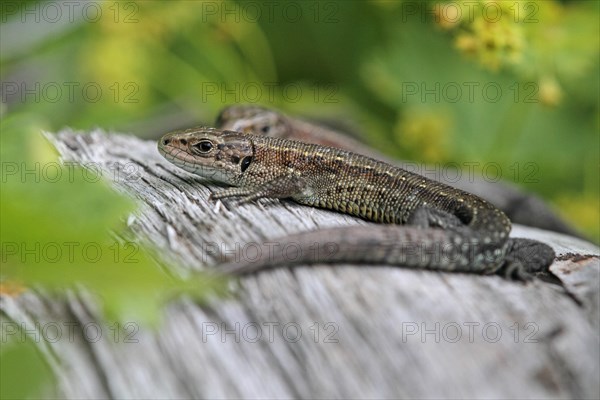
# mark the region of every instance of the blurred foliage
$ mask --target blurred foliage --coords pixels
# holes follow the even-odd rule
[[[129,2],[104,2],[96,9],[80,4],[73,9],[73,22],[67,21],[66,13],[57,23],[43,17],[44,3],[30,2],[20,7],[2,7],[2,95],[4,113],[34,115],[41,126],[50,131],[66,125],[85,130],[98,125],[154,139],[167,130],[199,123],[212,123],[220,108],[233,103],[258,103],[317,119],[342,121],[362,134],[370,144],[400,158],[436,163],[455,162],[499,163],[503,177],[543,195],[557,205],[556,209],[598,241],[600,237],[599,227],[588,222],[600,220],[598,209],[599,48],[598,29],[599,3],[586,1],[379,1],[363,2],[217,2],[213,1]],[[523,179],[526,171],[516,174],[514,168],[535,161],[538,172],[534,179]],[[40,23],[35,23],[33,14],[21,14],[22,10],[40,10]],[[581,204],[582,198],[586,206],[564,208],[564,204]]]
[[[57,19],[46,1],[9,2],[1,7],[0,48],[2,162],[47,162],[54,159],[38,131],[54,131],[66,125],[82,130],[97,126],[154,138],[175,128],[201,123],[211,124],[221,107],[234,103],[257,103],[320,120],[341,121],[362,134],[367,142],[395,157],[434,163],[459,162],[499,163],[504,178],[545,196],[567,220],[573,221],[598,243],[600,239],[599,182],[599,1],[414,1],[378,0],[374,1],[275,2],[158,1],[85,3],[72,2],[72,9],[63,8]],[[189,289],[190,283],[164,276],[140,249],[138,263],[126,265],[112,258],[114,241],[106,230],[123,231],[122,220],[134,206],[100,184],[81,180],[41,183],[2,176],[2,242],[42,243],[78,240],[99,243],[105,256],[94,264],[82,259],[60,264],[24,263],[14,257],[5,265],[15,274],[5,288],[36,282],[58,289],[81,281],[103,296],[108,314],[117,318],[133,314],[152,320],[160,303],[170,292]],[[524,166],[530,162],[537,164],[533,180]]]
[[[0,349],[0,398],[5,400],[14,399],[19,399],[38,398],[43,390],[51,390],[51,376],[49,368],[40,358],[33,343],[26,340],[22,342],[17,340],[4,340],[4,333],[2,336],[3,340]],[[4,322],[0,317],[0,321]]]
[[[1,122],[0,151],[2,162],[2,185],[0,211],[2,218],[0,229],[2,263],[0,267],[0,296],[18,296],[33,286],[41,287],[58,295],[68,294],[67,289],[84,287],[96,296],[103,308],[106,321],[117,321],[144,328],[154,326],[159,322],[165,302],[177,295],[186,294],[198,300],[209,294],[225,294],[225,281],[197,275],[185,280],[166,275],[151,258],[149,253],[137,243],[125,240],[127,232],[122,219],[135,208],[132,201],[118,194],[101,180],[97,170],[86,174],[81,167],[59,165],[53,149],[39,131],[41,127],[36,116],[16,113],[4,116]],[[47,383],[45,368],[33,347],[42,339],[7,341],[13,337],[7,329],[15,325],[7,322],[2,324],[2,373],[2,398],[38,397],[37,389]],[[29,377],[32,368],[40,373],[33,382]],[[27,365],[27,374],[20,375],[22,366]]]
[[[133,202],[112,190],[100,179],[97,171],[87,175],[81,168],[62,166],[56,162],[56,155],[47,141],[35,129],[35,117],[5,116],[2,121],[1,152],[3,170],[0,212],[2,216],[0,231],[2,239],[2,266],[0,272],[5,280],[3,288],[19,285],[40,284],[61,294],[67,288],[81,284],[102,297],[107,318],[120,321],[135,321],[142,326],[156,323],[160,316],[159,310],[164,301],[181,292],[197,295],[205,293],[206,289],[219,288],[216,281],[198,278],[183,280],[168,276],[154,263],[146,250],[137,244],[119,238],[127,236],[123,218],[135,208]],[[110,235],[109,230],[114,231],[116,235]]]

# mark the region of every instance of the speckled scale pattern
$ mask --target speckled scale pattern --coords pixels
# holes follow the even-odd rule
[[[311,260],[300,258],[295,263],[320,261],[325,262],[359,262],[396,264],[411,267],[491,273],[502,267],[509,244],[510,221],[502,212],[478,197],[374,159],[335,148],[282,139],[200,127],[165,135],[159,143],[159,150],[171,162],[191,172],[233,186],[212,194],[215,199],[238,198],[245,202],[263,198],[291,198],[301,204],[329,209],[350,214],[378,223],[388,224],[389,228],[337,229],[304,233],[287,239],[307,246],[318,241],[333,241],[338,247],[338,252],[327,259]],[[271,266],[285,265],[289,260],[274,258],[255,261],[252,265],[230,265],[223,270],[233,273],[243,273]],[[211,150],[205,153],[199,150],[206,141],[211,141]],[[246,168],[242,168],[242,160],[247,160]]]
[[[357,216],[377,223],[406,224],[412,214],[417,208],[425,206],[455,215],[473,230],[478,232],[478,238],[489,237],[489,241],[499,242],[506,239],[511,228],[509,219],[499,210],[487,202],[473,195],[377,160],[338,149],[281,139],[256,136],[248,136],[254,145],[255,153],[254,165],[248,170],[249,174],[241,181],[241,185],[258,186],[285,174],[295,174],[300,179],[304,180],[311,190],[309,195],[300,194],[292,196],[295,201],[302,204],[335,210]]]

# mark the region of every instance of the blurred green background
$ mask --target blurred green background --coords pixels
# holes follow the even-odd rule
[[[360,1],[286,2],[145,1],[137,2],[74,3],[71,7],[34,2],[9,2],[2,6],[2,121],[18,120],[19,131],[56,130],[66,126],[82,129],[102,127],[154,139],[172,128],[212,122],[220,108],[232,103],[258,103],[312,118],[345,122],[374,147],[399,158],[431,162],[498,162],[502,168],[501,176],[545,197],[562,215],[598,242],[599,88],[598,2],[594,1],[449,1]],[[537,163],[534,179],[527,179],[531,171],[523,167],[529,162]]]
[[[350,128],[374,147],[396,158],[444,164],[448,162],[499,163],[503,178],[541,195],[564,217],[595,241],[599,242],[599,121],[599,2],[593,1],[305,1],[233,2],[202,1],[78,2],[63,3],[6,1],[1,3],[0,70],[2,163],[53,161],[53,156],[39,135],[40,130],[54,131],[67,126],[84,130],[99,127],[153,139],[172,129],[201,123],[212,124],[220,108],[237,103],[267,105],[291,114],[331,122]],[[133,206],[104,187],[71,183],[47,185],[7,179],[2,171],[2,241],[69,240],[79,235],[108,245],[106,229],[114,229]],[[158,269],[141,285],[137,268],[123,269],[121,263],[106,261],[101,272],[110,281],[100,284],[93,270],[74,267],[51,277],[47,268],[19,279],[52,285],[84,281],[114,300],[112,310],[117,317],[126,310],[142,311],[152,320],[153,304],[128,304],[124,299],[133,282],[139,285],[138,299],[177,287],[179,283],[163,282]],[[71,230],[64,221],[83,221]],[[151,262],[144,256],[138,267],[145,268]],[[89,205],[94,203],[95,217],[90,218]]]

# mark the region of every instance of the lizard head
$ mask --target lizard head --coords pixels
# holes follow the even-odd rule
[[[284,138],[290,135],[291,129],[288,121],[285,116],[276,111],[259,106],[243,105],[234,105],[223,109],[217,118],[217,126],[224,129],[272,137]]]
[[[234,185],[239,178],[252,162],[254,151],[251,140],[242,133],[205,127],[196,127],[167,133],[158,141],[158,150],[168,161],[185,170],[213,181]]]

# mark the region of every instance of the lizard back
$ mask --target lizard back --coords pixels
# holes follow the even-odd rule
[[[291,197],[300,204],[329,209],[357,216],[377,223],[406,224],[417,209],[424,207],[444,211],[456,217],[463,224],[473,230],[486,242],[501,242],[507,238],[511,228],[510,221],[503,212],[479,197],[378,160],[335,148],[276,138],[247,135],[254,147],[254,159],[240,183],[244,185],[258,185],[264,183],[264,176],[293,174],[306,182],[307,190]]]

